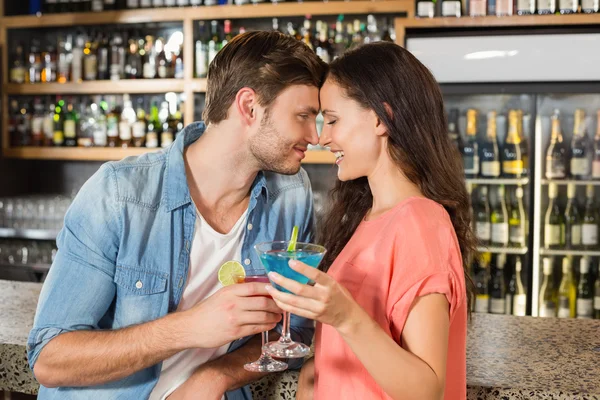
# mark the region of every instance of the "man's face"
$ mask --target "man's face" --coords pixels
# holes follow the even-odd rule
[[[292,85],[282,91],[265,112],[261,120],[259,129],[249,138],[250,150],[260,165],[262,170],[289,175],[296,174],[300,169],[301,161],[305,156],[308,144],[318,144],[318,137],[316,126],[316,118],[319,108],[319,89],[313,86],[303,85]]]

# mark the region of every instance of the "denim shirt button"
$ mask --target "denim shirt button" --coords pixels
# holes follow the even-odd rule
[[[183,285],[183,278],[180,278],[180,279],[178,283],[178,288],[181,288]]]
[[[253,229],[253,225],[250,223],[247,225],[247,229],[250,231]]]
[[[137,289],[141,289],[143,286],[143,285],[142,281],[138,280],[135,285]]]
[[[245,259],[244,262],[245,265],[249,265],[251,264],[251,260],[249,259]]]

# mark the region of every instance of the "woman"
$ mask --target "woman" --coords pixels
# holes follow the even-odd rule
[[[370,400],[375,399],[466,399],[466,339],[469,296],[467,266],[476,243],[470,228],[469,199],[460,162],[448,137],[442,94],[431,73],[409,52],[391,42],[364,45],[334,61],[320,95],[325,123],[320,142],[336,154],[339,180],[332,193],[332,210],[324,222],[321,241],[328,251],[322,263],[327,273],[291,261],[291,267],[316,282],[314,286],[302,285],[272,273],[271,279],[297,295],[282,293],[271,287],[267,288],[279,306],[292,313],[318,321],[316,336],[314,366],[309,361],[302,372],[298,398],[311,398],[311,380],[314,369],[314,398],[319,400],[342,399]]]

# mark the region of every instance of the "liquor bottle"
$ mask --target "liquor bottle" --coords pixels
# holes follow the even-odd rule
[[[537,6],[538,14],[555,14],[557,5],[556,4],[556,0],[537,0]]]
[[[64,131],[65,109],[65,103],[60,96],[57,96],[57,102],[55,108],[54,120],[53,143],[54,146],[63,146],[65,139]]]
[[[143,103],[144,103],[143,97],[139,97],[138,100],[136,119],[132,126],[133,146],[136,147],[143,147],[145,143],[146,135],[146,117]]]
[[[517,316],[525,316],[526,314],[527,297],[521,277],[522,269],[522,262],[520,257],[516,257],[514,270],[509,283],[509,288],[507,294],[507,299],[506,304],[507,308],[505,313]]]
[[[594,287],[594,318],[596,319],[600,319],[600,266],[597,270],[597,272],[596,279]]]
[[[177,0],[176,4],[177,4],[178,7],[186,7],[190,5],[190,0]]]
[[[42,146],[44,143],[44,120],[45,116],[44,109],[44,105],[39,97],[34,98],[34,112],[32,117],[31,130],[31,146]]]
[[[140,8],[148,8],[152,7],[152,0],[140,0]]]
[[[549,204],[545,215],[544,238],[544,248],[553,249],[561,248],[564,243],[564,235],[565,225],[564,216],[561,212],[557,200],[558,192],[558,188],[556,184],[550,182],[548,189]]]
[[[70,36],[68,37],[61,36],[59,39],[57,61],[57,81],[60,83],[65,83],[70,81],[70,71],[72,60],[72,55],[71,51],[72,47]]]
[[[64,123],[64,133],[65,141],[64,145],[69,147],[73,147],[77,146],[77,133],[78,117],[76,112],[73,106],[73,101],[72,97],[67,105],[67,112],[65,116]]]
[[[107,147],[119,147],[119,118],[121,113],[121,109],[117,103],[115,97],[111,95],[108,102],[107,127]]]
[[[560,14],[568,14],[577,13],[579,6],[579,0],[559,0],[559,10]]]
[[[133,109],[132,102],[128,94],[123,94],[123,107],[122,111],[120,115],[119,128],[119,132],[120,146],[124,148],[130,147],[133,145],[132,134],[132,127],[137,119],[135,110]]]
[[[523,158],[521,152],[521,139],[518,130],[518,113],[514,110],[509,110],[509,126],[508,131],[503,148],[502,167],[504,176],[511,178],[518,178],[522,176],[524,172],[524,167]]]
[[[99,12],[104,11],[104,0],[92,0],[91,8],[93,12]]]
[[[221,42],[220,48],[222,48],[233,39],[233,37],[231,31],[231,20],[225,20],[223,26],[223,31],[224,35]]]
[[[174,139],[174,132],[171,127],[169,123],[169,118],[171,114],[169,108],[169,103],[165,101],[161,103],[161,108],[159,112],[159,121],[161,128],[160,140],[162,149],[171,145]]]
[[[140,0],[127,0],[126,5],[128,10],[129,9],[135,9],[140,8]]]
[[[508,245],[509,241],[509,231],[508,216],[505,198],[505,189],[503,185],[499,185],[497,188],[497,200],[492,208],[491,215],[491,244],[494,246],[498,246],[503,247]]]
[[[164,0],[166,8],[167,7],[175,7],[176,5],[176,0]]]
[[[517,0],[516,5],[516,11],[518,15],[531,15],[535,13],[536,7],[536,0]]]
[[[110,49],[110,79],[114,81],[115,80],[119,80],[125,78],[125,49],[122,36],[118,33],[113,36]]]
[[[315,50],[316,54],[326,63],[330,63],[332,59],[331,54],[331,49],[329,44],[329,40],[327,34],[327,25],[324,23],[322,23],[320,29],[318,37],[318,44]]]
[[[152,6],[153,8],[157,8],[164,7],[165,5],[165,0],[152,0]]]
[[[554,285],[552,258],[543,258],[543,280],[540,291],[539,298],[539,317],[547,318],[557,317],[558,299],[557,291]]]
[[[70,81],[78,83],[82,81],[83,73],[83,62],[85,42],[85,37],[79,33],[75,38],[74,44],[71,52],[70,73]]]
[[[596,13],[600,11],[600,1],[598,0],[581,0],[581,11],[584,13]]]
[[[528,175],[529,171],[529,152],[528,135],[524,131],[524,127],[527,126],[529,130],[531,117],[529,114],[523,117],[523,110],[520,109],[516,110],[518,123],[517,124],[517,129],[520,140],[521,157],[523,162],[523,176]]]
[[[496,16],[512,16],[513,14],[513,1],[509,0],[496,0],[496,4],[495,11]]]
[[[449,110],[448,115],[448,133],[451,140],[454,146],[459,153],[463,148],[464,145],[460,133],[458,132],[458,128],[459,110],[454,108],[454,109]]]
[[[568,257],[564,257],[562,261],[562,276],[558,294],[558,318],[575,318],[577,289],[573,281],[571,259]]]
[[[490,267],[491,253],[482,253],[480,256],[478,272],[476,272],[475,279],[476,294],[475,305],[475,313],[489,313],[490,309],[490,293],[489,289],[490,275]]]
[[[500,176],[501,172],[500,155],[498,147],[497,137],[496,133],[497,129],[496,118],[496,112],[492,111],[487,114],[487,135],[486,140],[482,143],[480,152],[481,168],[481,176],[485,178],[496,178]]]
[[[157,68],[156,61],[157,59],[156,48],[154,44],[154,38],[148,34],[145,39],[145,49],[144,47],[145,54],[143,60],[143,78],[148,79],[152,79],[156,77],[157,73]]]
[[[577,298],[576,313],[578,319],[592,319],[594,312],[593,308],[594,294],[591,286],[592,282],[590,278],[590,262],[589,257],[585,256],[580,259],[580,274],[579,283],[577,289]]]
[[[106,80],[110,79],[110,70],[109,57],[110,49],[107,37],[104,35],[97,39],[98,46],[97,51],[97,80]]]
[[[208,43],[208,64],[210,64],[220,49],[220,45],[221,41],[219,36],[218,27],[218,22],[214,19],[211,23],[211,38]]]
[[[107,10],[115,10],[116,8],[116,0],[104,0],[104,9]]]
[[[44,138],[44,146],[53,146],[54,128],[55,120],[54,122],[55,110],[55,105],[51,100],[46,102],[46,112],[44,118],[43,124]]]
[[[565,179],[567,176],[567,149],[562,137],[559,116],[559,111],[555,110],[552,120],[552,133],[550,145],[548,147],[546,153],[546,178],[551,179]]]
[[[490,312],[493,314],[505,314],[506,308],[506,287],[504,277],[504,270],[506,262],[506,254],[498,254],[496,258],[496,268],[491,280],[490,301]]]
[[[165,52],[165,43],[163,38],[159,37],[156,40],[156,54],[157,54],[156,58],[157,72],[158,78],[165,79],[169,77],[169,63],[167,60]]]
[[[94,143],[94,134],[96,123],[96,115],[94,111],[93,106],[97,107],[98,106],[90,101],[85,108],[81,118],[80,133],[77,142],[79,147],[91,147]],[[81,104],[84,105],[85,104],[82,100]]]
[[[594,201],[594,185],[586,185],[586,204],[583,217],[582,232],[582,244],[586,249],[593,250],[597,250],[598,244],[598,225],[600,221],[599,213]]]
[[[88,36],[85,43],[85,47],[83,51],[83,76],[84,80],[88,81],[97,79],[98,67],[97,48],[97,44],[92,41],[92,37]]]
[[[589,144],[585,122],[585,114],[583,110],[579,109],[575,111],[575,117],[573,137],[571,145],[571,155],[570,170],[572,178],[582,180],[589,179],[590,175],[590,159],[589,161],[590,151]]]
[[[487,1],[485,0],[469,0],[469,15],[472,17],[482,16],[486,16],[487,14]]]
[[[442,0],[442,17],[453,17],[460,18],[462,14],[462,6],[461,1],[455,0]]]
[[[108,144],[108,119],[107,121],[108,106],[107,102],[99,99],[92,106],[96,120],[95,128],[93,135],[94,147],[106,147]]]
[[[435,2],[432,0],[418,0],[416,4],[417,9],[416,12],[416,16],[422,18],[433,18],[435,15]]]
[[[509,241],[511,246],[518,247],[526,247],[526,230],[527,219],[523,203],[523,196],[524,194],[523,189],[520,185],[512,191],[509,221]]]
[[[208,32],[204,21],[199,21],[199,38],[195,44],[195,74],[197,78],[206,78],[208,71],[208,46],[207,44],[209,40]]]
[[[600,179],[600,110],[598,110],[597,115],[597,129],[596,134],[594,140],[594,147],[592,167],[592,179],[596,179],[596,180]]]
[[[467,127],[466,132],[467,140],[462,150],[465,176],[468,178],[476,178],[479,174],[479,152],[477,140],[477,110],[473,109],[469,109],[467,112]]]
[[[577,249],[581,247],[582,233],[582,218],[576,197],[576,186],[571,183],[567,185],[567,197],[568,199],[565,211],[565,244],[568,249]]]
[[[138,79],[143,77],[142,71],[143,67],[142,58],[141,54],[139,52],[138,41],[132,38],[128,42],[128,52],[126,56],[126,60],[124,70],[126,79]]]
[[[41,72],[42,68],[41,55],[39,48],[39,42],[34,39],[31,43],[27,58],[26,83],[37,83],[41,82]]]
[[[10,82],[15,83],[21,84],[25,82],[26,78],[26,74],[25,59],[23,47],[21,44],[17,44],[15,51],[15,53],[12,58],[13,62],[10,71]]]
[[[43,51],[41,57],[42,61],[41,78],[41,82],[47,83],[56,81],[57,66],[56,61],[56,51],[52,45],[47,46],[45,51]]]
[[[159,112],[157,103],[156,99],[153,99],[149,118],[148,119],[148,126],[146,136],[146,148],[155,148],[159,147],[159,136],[158,136],[160,129]]]
[[[488,198],[488,186],[480,186],[477,191],[479,196],[478,201],[476,201],[474,205],[475,223],[475,229],[476,235],[481,245],[489,245],[491,241],[491,222],[490,224],[491,216]]]

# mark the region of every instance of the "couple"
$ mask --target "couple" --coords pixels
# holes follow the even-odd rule
[[[468,301],[465,267],[475,244],[470,227],[469,202],[460,167],[447,134],[442,95],[431,73],[407,51],[391,43],[369,44],[347,53],[327,67],[304,43],[276,32],[249,32],[235,38],[220,51],[210,66],[203,123],[189,125],[169,149],[104,165],[83,187],[68,212],[58,240],[58,253],[42,290],[28,345],[29,363],[41,386],[39,399],[251,399],[248,384],[263,375],[244,370],[243,365],[259,358],[261,331],[279,328],[282,309],[292,312],[292,339],[309,344],[316,324],[316,356],[301,369],[298,399],[465,399],[466,387],[466,337]],[[270,278],[297,295],[285,294],[258,282],[219,287],[216,270],[227,260],[240,260],[246,267],[262,266],[252,247],[258,242],[288,238],[293,226],[300,226],[299,241],[321,243],[329,250],[322,264],[325,273],[297,263],[292,267],[317,282],[314,286],[303,286],[275,275]],[[315,239],[311,185],[300,165],[309,144],[319,143],[315,120],[320,109],[326,119],[319,142],[337,155],[338,181],[332,195],[332,208],[322,225],[322,235]],[[300,368],[299,360],[290,360],[290,368]]]

